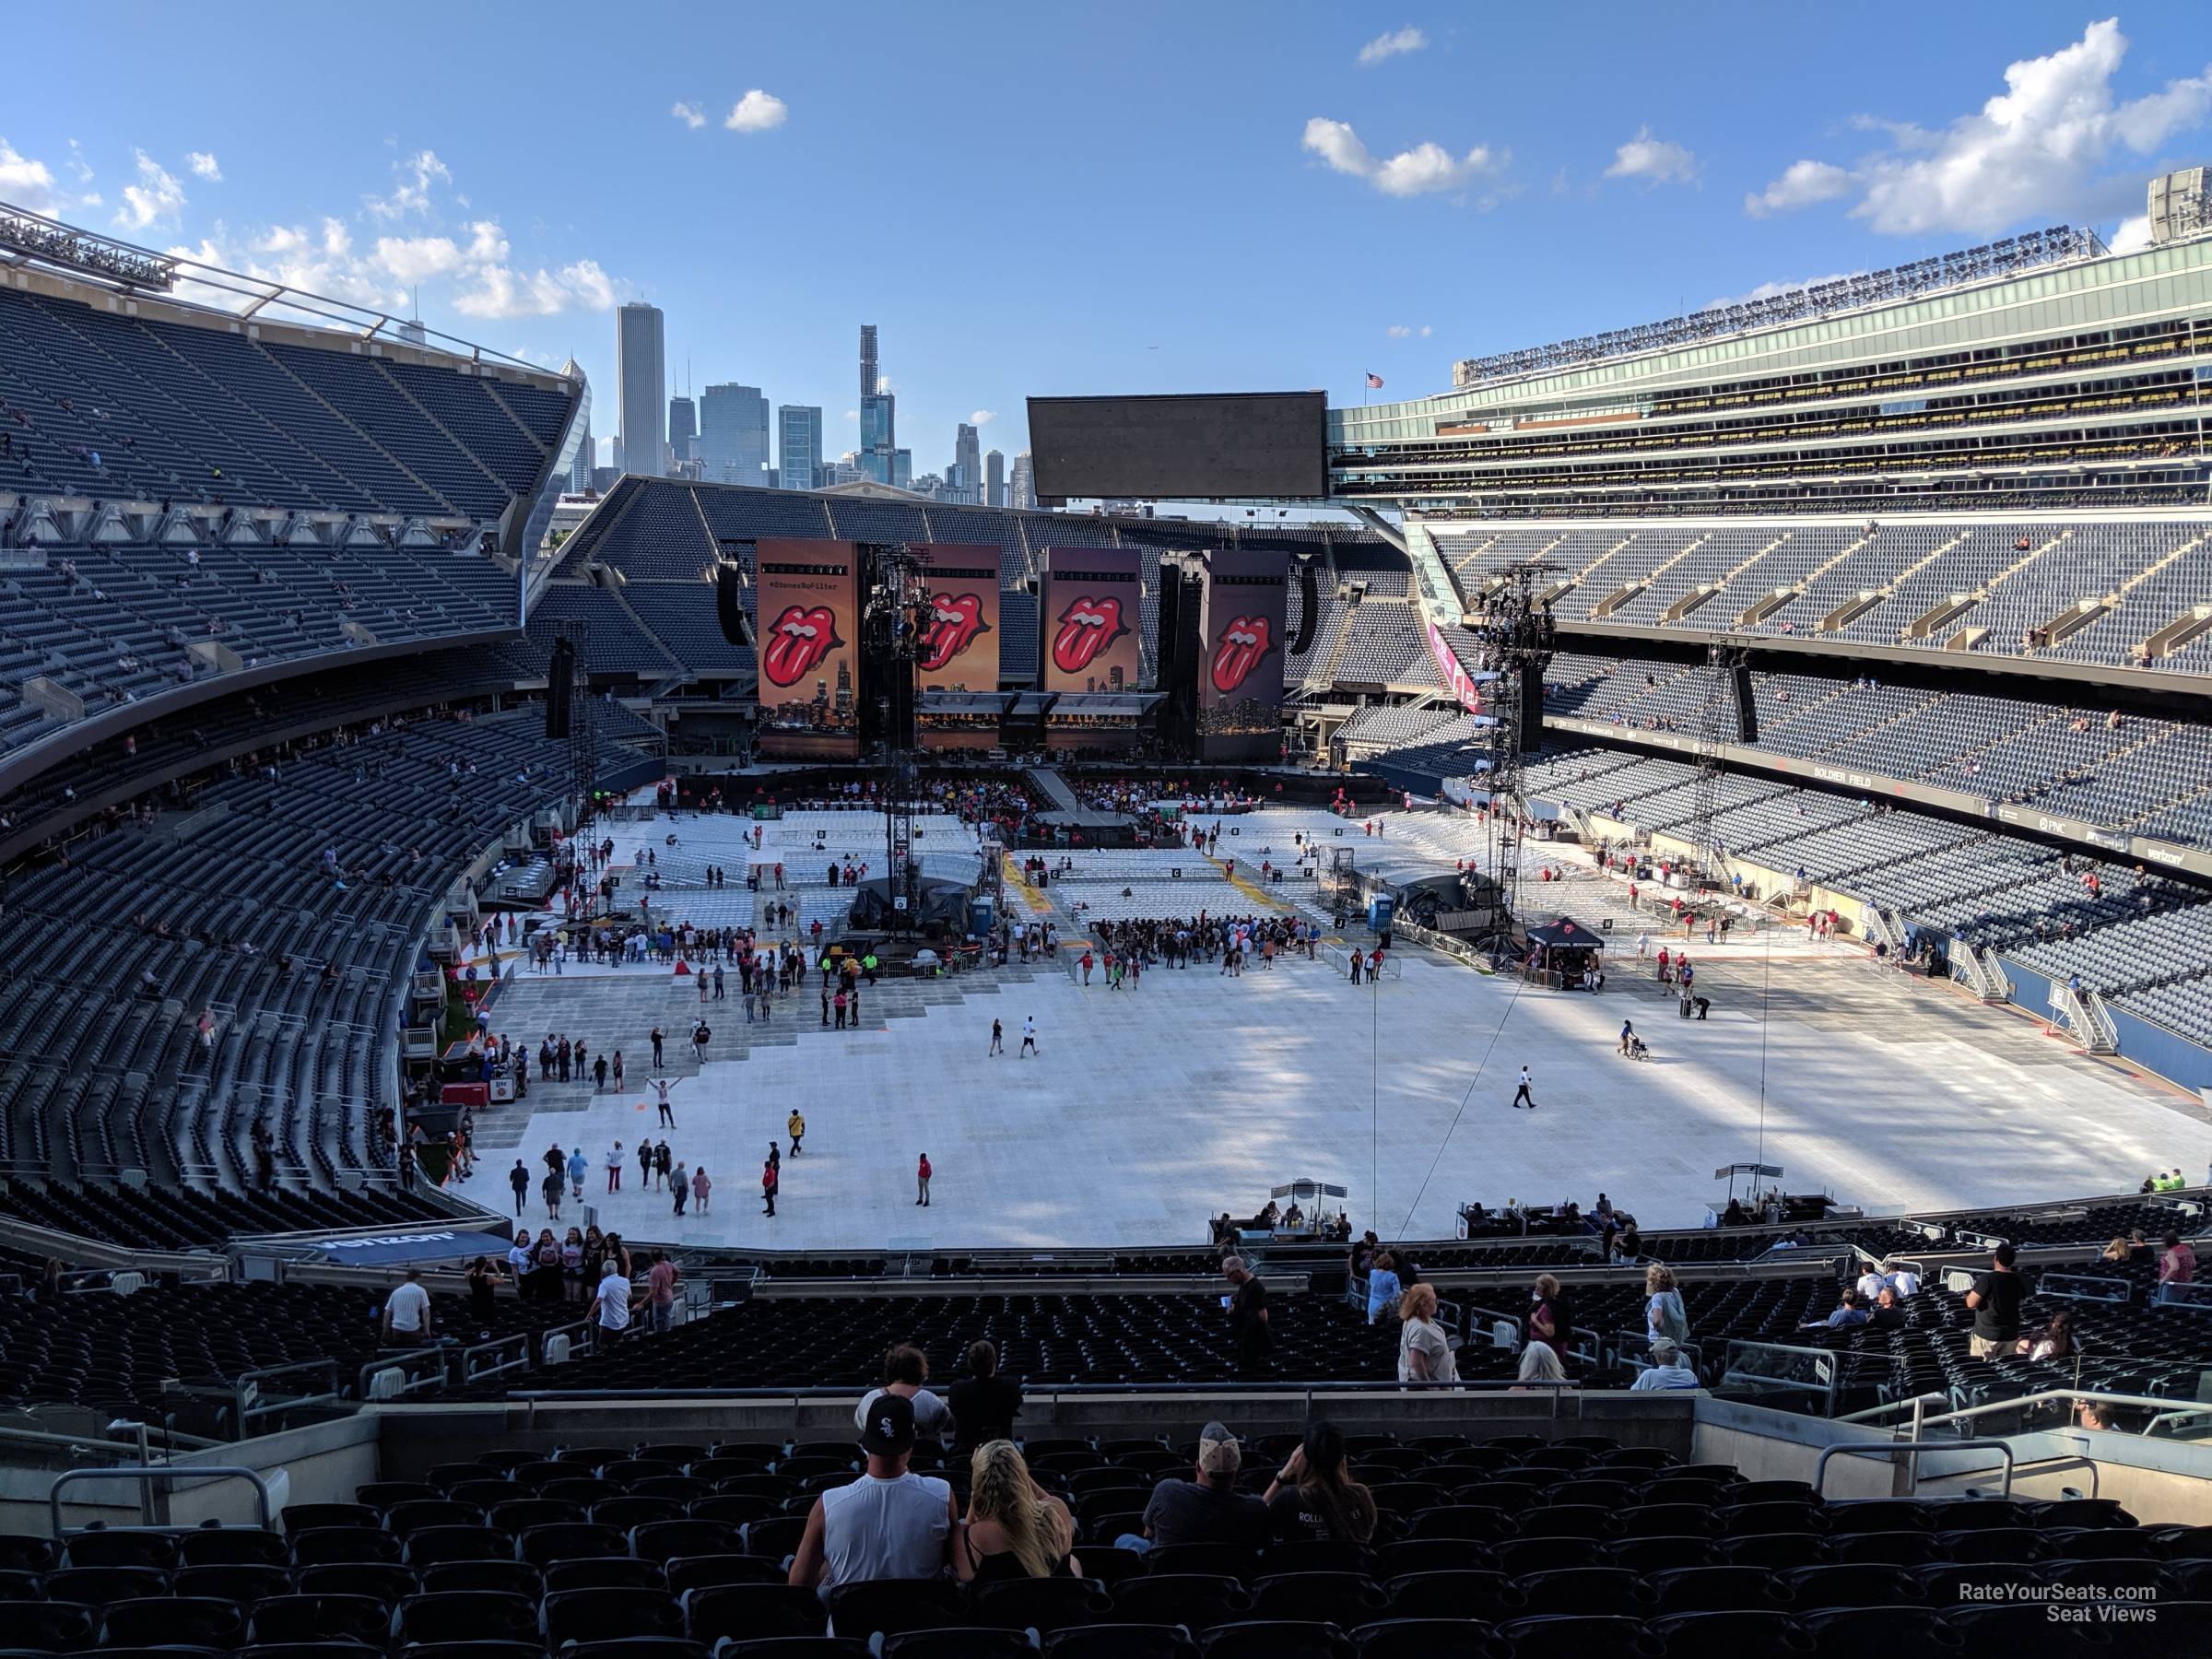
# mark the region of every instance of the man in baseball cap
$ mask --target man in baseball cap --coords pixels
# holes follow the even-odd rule
[[[1191,1543],[1221,1543],[1255,1548],[1267,1542],[1269,1528],[1266,1506],[1257,1498],[1235,1490],[1241,1460],[1240,1444],[1230,1430],[1216,1420],[1202,1429],[1196,1446],[1196,1480],[1167,1478],[1159,1482],[1145,1512],[1142,1535],[1124,1535],[1116,1545],[1140,1551],[1158,1547]]]
[[[914,1475],[908,1466],[917,1437],[913,1406],[905,1396],[886,1392],[871,1397],[861,1422],[860,1442],[867,1456],[866,1472],[849,1485],[821,1493],[813,1507],[788,1572],[789,1584],[817,1589],[824,1596],[841,1584],[876,1580],[935,1578],[945,1570],[959,1512],[946,1480]]]

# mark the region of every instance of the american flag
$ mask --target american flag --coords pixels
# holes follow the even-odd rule
[[[1365,375],[1367,388],[1371,389],[1382,389],[1384,384],[1383,378],[1369,371]]]

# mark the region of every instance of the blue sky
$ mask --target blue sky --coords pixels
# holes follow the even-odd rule
[[[1330,6],[1313,5],[908,6],[386,4],[23,6],[10,15],[8,96],[0,104],[0,195],[93,227],[388,305],[418,280],[429,324],[503,350],[585,365],[611,429],[614,301],[641,296],[665,309],[672,370],[763,385],[772,401],[822,405],[832,452],[856,441],[856,325],[874,321],[918,472],[949,461],[955,422],[984,410],[983,446],[1019,451],[1025,394],[1320,387],[1355,403],[1371,370],[1393,398],[1445,389],[1453,359],[1641,321],[1761,288],[1883,265],[2061,219],[2122,231],[2153,171],[2212,158],[2212,38],[2202,5],[2138,6],[2120,15],[2048,5]]]

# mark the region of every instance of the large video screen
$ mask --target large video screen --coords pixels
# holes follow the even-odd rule
[[[858,559],[854,543],[764,537],[756,546],[760,751],[775,758],[853,759],[859,751]]]
[[[1201,757],[1206,760],[1274,759],[1281,747],[1280,710],[1284,694],[1284,643],[1287,626],[1288,558],[1282,553],[1224,548],[1207,554],[1197,701]]]
[[[999,642],[1000,548],[995,545],[929,544],[919,549],[928,573],[928,597],[923,620],[923,648],[918,664],[920,689],[992,693],[999,679]]]
[[[1138,689],[1142,673],[1140,557],[1134,549],[1053,547],[1047,549],[1040,617],[1044,690],[1064,693],[1123,692]]]
[[[1151,396],[1033,397],[1027,400],[1035,489],[1047,505],[1073,499],[1205,500],[1215,498],[1279,500],[1323,498],[1326,489],[1325,395],[1319,392]]]

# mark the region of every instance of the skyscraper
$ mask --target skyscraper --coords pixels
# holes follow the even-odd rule
[[[982,500],[982,467],[977,427],[969,423],[959,423],[957,427],[955,465],[958,476],[951,480],[962,500],[978,501]]]
[[[701,477],[707,481],[765,486],[771,459],[770,406],[759,388],[733,382],[705,387],[700,397],[698,453],[701,465]]]
[[[687,394],[672,394],[668,406],[668,441],[672,461],[679,465],[694,459],[697,430],[694,400]]]
[[[641,302],[628,302],[618,310],[618,429],[623,465],[631,473],[658,477],[666,471],[664,390],[666,384],[663,314],[659,308]]]
[[[889,481],[895,488],[905,488],[912,484],[912,452],[908,449],[897,449],[892,451]]]
[[[985,473],[985,487],[982,504],[994,508],[1004,508],[1007,505],[1004,453],[995,448],[987,453],[984,458]]]
[[[1012,467],[1009,506],[1018,509],[1035,509],[1038,504],[1034,485],[1031,454],[1028,452],[1020,452],[1014,459]]]
[[[780,406],[777,412],[779,483],[782,488],[806,490],[817,488],[822,457],[822,408],[809,406]]]
[[[860,374],[861,465],[865,476],[878,482],[894,483],[896,441],[895,397],[882,389],[876,325],[861,325]]]

